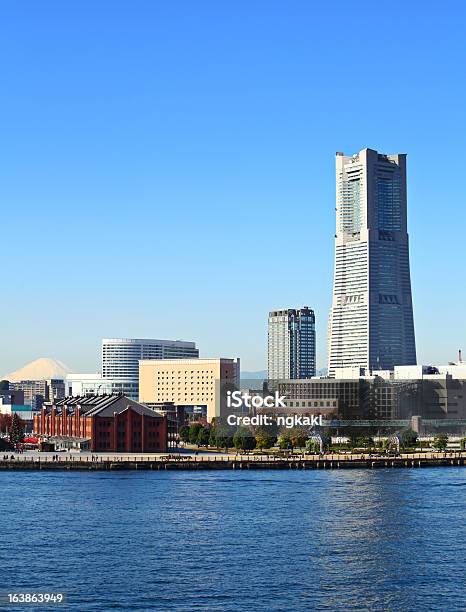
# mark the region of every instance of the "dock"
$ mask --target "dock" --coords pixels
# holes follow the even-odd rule
[[[421,453],[401,454],[397,456],[374,456],[367,454],[298,455],[286,457],[270,455],[234,455],[230,454],[220,455],[174,455],[144,456],[122,456],[105,457],[75,454],[50,456],[17,456],[0,459],[0,471],[21,471],[42,470],[53,471],[64,470],[95,471],[136,470],[214,470],[302,469],[306,470],[325,469],[362,469],[442,467],[465,466],[466,452],[450,452],[432,453]]]

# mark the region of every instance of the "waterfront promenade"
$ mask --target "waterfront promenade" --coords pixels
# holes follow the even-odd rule
[[[350,454],[339,453],[320,455],[304,454],[300,455],[280,456],[275,454],[257,455],[216,453],[192,454],[183,453],[147,454],[38,453],[16,454],[0,454],[0,470],[90,470],[94,471],[117,470],[173,470],[284,469],[396,468],[405,467],[464,466],[466,462],[466,452],[420,452],[418,453],[402,453],[397,456],[386,456],[366,453]]]

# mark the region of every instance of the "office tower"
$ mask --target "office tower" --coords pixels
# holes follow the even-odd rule
[[[416,364],[416,355],[411,291],[407,226],[406,154],[384,155],[370,149],[365,149],[352,156],[346,156],[342,153],[336,153],[336,225],[334,283],[332,304],[329,321],[329,375],[333,377],[336,368],[360,366],[371,369],[393,369],[394,365]]]
[[[289,379],[303,379],[315,376],[316,362],[315,317],[313,310],[306,306],[300,309],[289,309],[270,311],[268,321],[268,380]]]
[[[194,342],[146,339],[103,338],[102,343],[102,378],[111,379],[116,383],[120,380],[124,385],[124,392],[133,399],[137,400],[139,395],[138,391],[139,375],[139,360],[158,359],[172,359],[195,358],[199,357],[199,352]]]
[[[230,384],[236,389],[240,383],[240,359],[217,358],[203,359],[159,360],[146,360],[140,361],[140,376],[139,401],[156,407],[160,404],[172,403],[177,406],[182,406],[187,415],[200,418],[205,417],[209,422],[215,417],[225,415],[225,386]]]

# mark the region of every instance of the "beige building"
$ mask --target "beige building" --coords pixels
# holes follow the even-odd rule
[[[224,385],[230,383],[238,387],[240,383],[240,359],[215,358],[209,359],[189,359],[139,360],[139,401],[148,404],[154,404],[172,402],[176,405],[196,409],[202,408],[205,412],[209,422],[213,417],[222,415],[226,396],[221,391]]]

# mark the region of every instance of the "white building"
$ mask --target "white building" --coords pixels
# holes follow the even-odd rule
[[[124,393],[132,399],[138,400],[139,368],[139,360],[199,358],[199,352],[194,342],[151,339],[106,338],[102,339],[102,378],[111,379],[113,385],[119,383],[125,387]]]
[[[65,384],[66,396],[73,396],[98,395],[121,393],[133,400],[138,401],[138,383],[131,378],[124,379],[122,378],[118,379],[104,378],[100,373],[90,374],[84,374],[74,373],[66,375]]]
[[[329,321],[329,375],[334,376],[336,368],[355,367],[390,370],[397,364],[416,364],[416,356],[410,276],[407,224],[406,171],[406,154],[384,155],[370,149],[364,149],[354,156],[346,156],[342,153],[336,154],[336,184],[337,188],[336,207],[335,261],[333,298]]]

